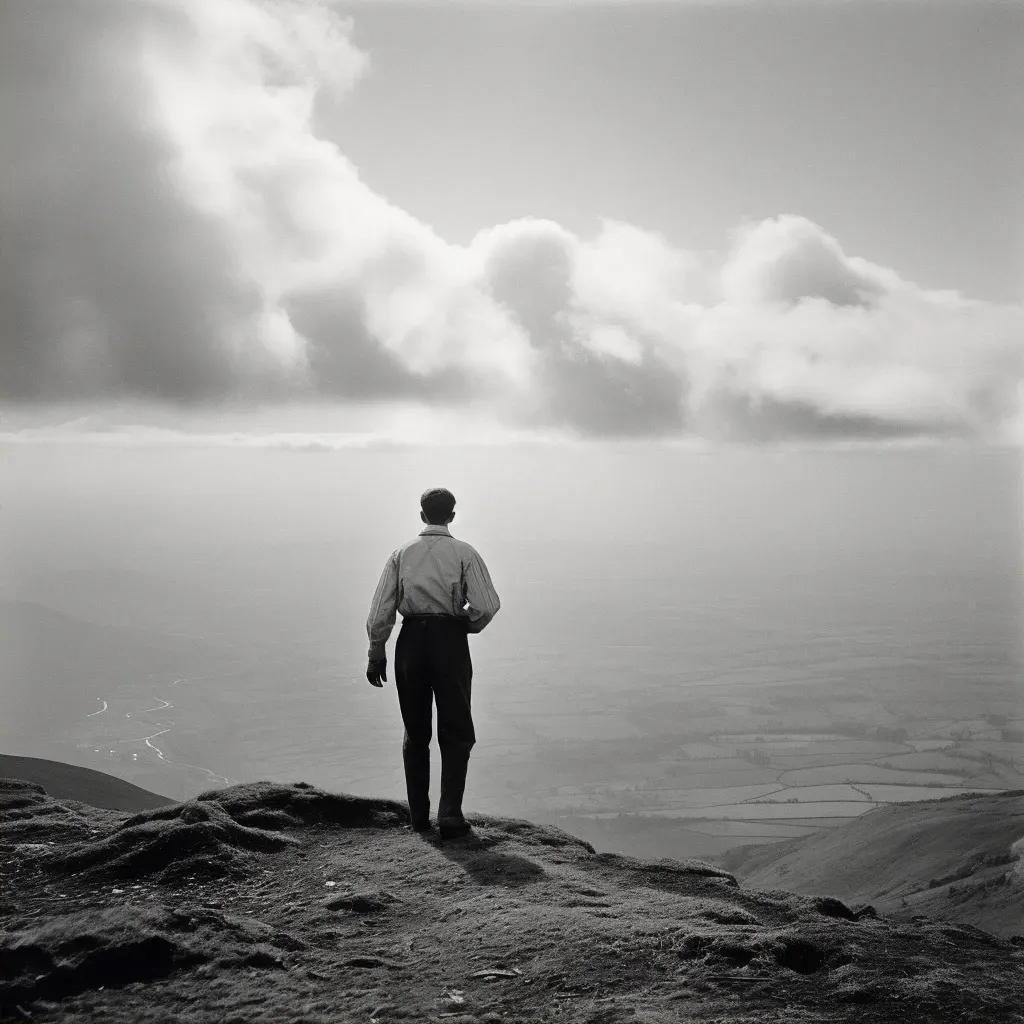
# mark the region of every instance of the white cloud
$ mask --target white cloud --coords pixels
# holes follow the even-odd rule
[[[744,440],[810,438],[1021,437],[1024,307],[977,302],[919,288],[889,269],[845,252],[839,242],[810,221],[792,214],[741,227],[725,265],[716,269],[649,230],[609,220],[593,239],[581,239],[552,221],[525,219],[483,230],[468,246],[453,245],[372,190],[337,146],[315,135],[311,115],[318,90],[344,96],[368,70],[369,58],[352,43],[349,23],[325,0],[112,0],[70,7],[9,0],[0,60],[0,130],[9,159],[0,174],[0,345],[0,388],[13,398],[259,403],[387,401],[474,417],[478,437],[487,418],[509,430],[533,429],[610,436],[695,434]],[[273,444],[300,444],[286,431]]]
[[[725,300],[738,304],[779,302],[792,305],[804,298],[821,298],[836,306],[868,305],[899,284],[899,278],[891,271],[844,253],[838,242],[804,217],[785,215],[758,223],[746,225],[737,232],[736,244],[720,275],[722,294]]]
[[[742,232],[722,274],[724,301],[700,319],[692,367],[700,367],[700,398],[712,405],[723,396],[748,408],[754,430],[762,417],[764,429],[786,431],[785,424],[770,422],[788,406],[807,431],[900,434],[917,430],[947,434],[997,433],[1013,421],[1019,407],[1017,384],[1024,376],[1024,307],[971,301],[951,292],[927,291],[902,280],[892,271],[844,254],[836,241],[803,218],[781,217]]]

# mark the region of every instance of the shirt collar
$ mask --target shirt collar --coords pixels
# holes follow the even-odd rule
[[[441,524],[428,524],[420,532],[419,536],[427,536],[436,535],[451,536],[447,525]]]

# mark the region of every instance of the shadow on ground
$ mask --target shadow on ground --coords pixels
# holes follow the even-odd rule
[[[479,885],[514,888],[531,884],[544,878],[547,874],[541,865],[523,856],[493,849],[502,839],[476,831],[456,840],[444,840],[432,834],[426,840],[447,858],[457,865]]]

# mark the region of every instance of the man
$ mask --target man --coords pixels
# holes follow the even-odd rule
[[[430,829],[429,773],[433,699],[437,707],[437,734],[441,757],[441,781],[437,820],[442,839],[464,836],[471,830],[461,811],[469,759],[476,738],[471,713],[471,662],[467,634],[481,632],[501,607],[484,561],[470,544],[452,537],[448,525],[454,519],[455,497],[445,488],[432,488],[422,493],[420,518],[426,526],[418,536],[392,553],[378,583],[367,621],[369,641],[367,680],[379,688],[387,678],[385,645],[395,625],[396,611],[404,617],[395,650],[395,679],[404,727],[403,754],[411,827],[419,833]]]

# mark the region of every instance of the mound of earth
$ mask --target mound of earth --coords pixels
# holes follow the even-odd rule
[[[345,827],[400,823],[402,813],[390,804],[323,792],[301,782],[290,787],[261,783],[203,794],[197,799],[145,811],[117,824],[108,834],[65,843],[40,862],[52,873],[73,875],[83,873],[99,878],[130,879],[153,877],[166,884],[193,878],[243,877],[256,868],[255,853],[277,850],[297,840],[280,830],[305,824],[328,824]],[[39,786],[29,786],[12,798],[26,823],[71,807],[49,798]]]
[[[454,842],[407,829],[403,805],[324,792],[305,785],[257,783],[204,794],[195,800],[131,816],[55,801],[28,783],[0,786],[0,1020],[167,1021],[325,1024],[338,1021],[532,1022],[749,1021],[995,1022],[1024,1020],[1024,945],[971,928],[925,920],[897,923],[833,898],[744,889],[730,872],[699,862],[645,861],[602,853],[560,830],[517,820],[473,816],[474,834]]]
[[[59,801],[50,797],[41,785],[27,781],[0,778],[0,844],[14,844],[20,849],[26,846],[57,845],[84,839],[99,832],[103,827],[113,828],[124,819],[124,815],[72,801]]]

